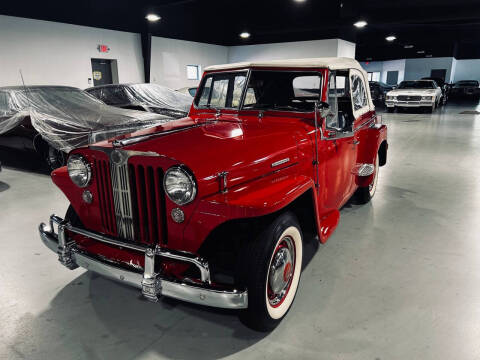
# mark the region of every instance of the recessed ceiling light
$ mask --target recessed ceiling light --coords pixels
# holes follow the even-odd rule
[[[412,45],[404,45],[404,48],[409,49],[415,47]]]
[[[307,0],[294,0],[294,2],[301,3],[305,2]]]
[[[250,37],[250,33],[246,32],[241,32],[239,36],[244,39],[248,39]]]
[[[433,56],[431,54],[427,54],[426,56],[427,58],[431,58]]]
[[[391,36],[387,36],[385,39],[390,42],[396,40],[396,36],[390,35]]]
[[[420,50],[416,52],[419,54],[423,54],[426,52],[424,50]]]
[[[367,22],[363,20],[359,20],[361,21],[358,21],[355,23],[353,25],[358,28],[362,28],[366,26],[367,24]]]
[[[145,18],[149,21],[151,22],[155,22],[161,19],[161,17],[155,14],[147,14]]]

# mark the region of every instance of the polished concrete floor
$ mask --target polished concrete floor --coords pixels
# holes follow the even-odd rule
[[[475,110],[475,105],[449,106],[432,115],[408,113],[384,114],[383,118],[389,127],[388,166],[381,168],[378,191],[370,204],[363,206],[347,205],[341,212],[341,223],[327,244],[320,246],[304,272],[293,308],[278,328],[270,334],[259,334],[244,327],[232,312],[214,310],[169,300],[154,304],[143,301],[137,291],[81,270],[69,271],[58,264],[56,256],[40,244],[36,226],[53,212],[64,214],[68,204],[46,175],[16,168],[6,168],[0,174],[0,359],[216,359],[220,358],[239,359],[399,359],[480,359],[480,115],[460,114],[463,110]]]

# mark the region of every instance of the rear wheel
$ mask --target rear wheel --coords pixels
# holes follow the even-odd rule
[[[248,289],[248,308],[240,312],[240,320],[249,327],[258,331],[270,331],[277,326],[289,310],[295,297],[301,274],[303,246],[302,233],[296,217],[288,211],[276,218],[257,238],[246,243],[238,259],[236,279],[238,284]]]
[[[379,165],[379,158],[378,153],[376,156],[374,169],[373,178],[372,182],[367,186],[358,188],[355,194],[355,199],[358,204],[365,204],[369,202],[373,197],[376,191],[378,181]]]

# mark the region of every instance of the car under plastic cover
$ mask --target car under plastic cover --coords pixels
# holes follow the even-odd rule
[[[24,122],[26,118],[30,117],[32,125],[45,140],[58,150],[66,152],[78,147],[128,133],[140,129],[154,126],[174,120],[175,118],[158,114],[118,108],[107,105],[78,88],[59,86],[29,86],[27,87],[6,87],[0,88],[0,135],[10,131]]]

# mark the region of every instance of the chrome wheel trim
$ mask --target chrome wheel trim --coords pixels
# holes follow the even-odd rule
[[[299,229],[294,226],[290,226],[280,235],[272,253],[270,260],[268,264],[268,270],[270,267],[274,258],[275,251],[282,240],[286,237],[290,237],[293,241],[295,249],[294,257],[294,266],[292,278],[288,290],[284,296],[282,301],[275,306],[271,305],[268,292],[269,282],[268,271],[266,275],[264,288],[265,294],[265,305],[269,316],[273,319],[280,319],[285,315],[291,306],[295,297],[301,274],[303,254],[302,236]]]
[[[370,197],[373,197],[376,191],[378,179],[379,165],[379,160],[378,153],[375,160],[375,165],[374,176],[373,180],[369,186],[369,191]]]
[[[281,304],[285,298],[289,290],[294,273],[295,265],[295,246],[293,240],[290,236],[286,236],[279,241],[275,250],[269,267],[268,280],[268,291],[269,302],[271,306],[275,307]]]

